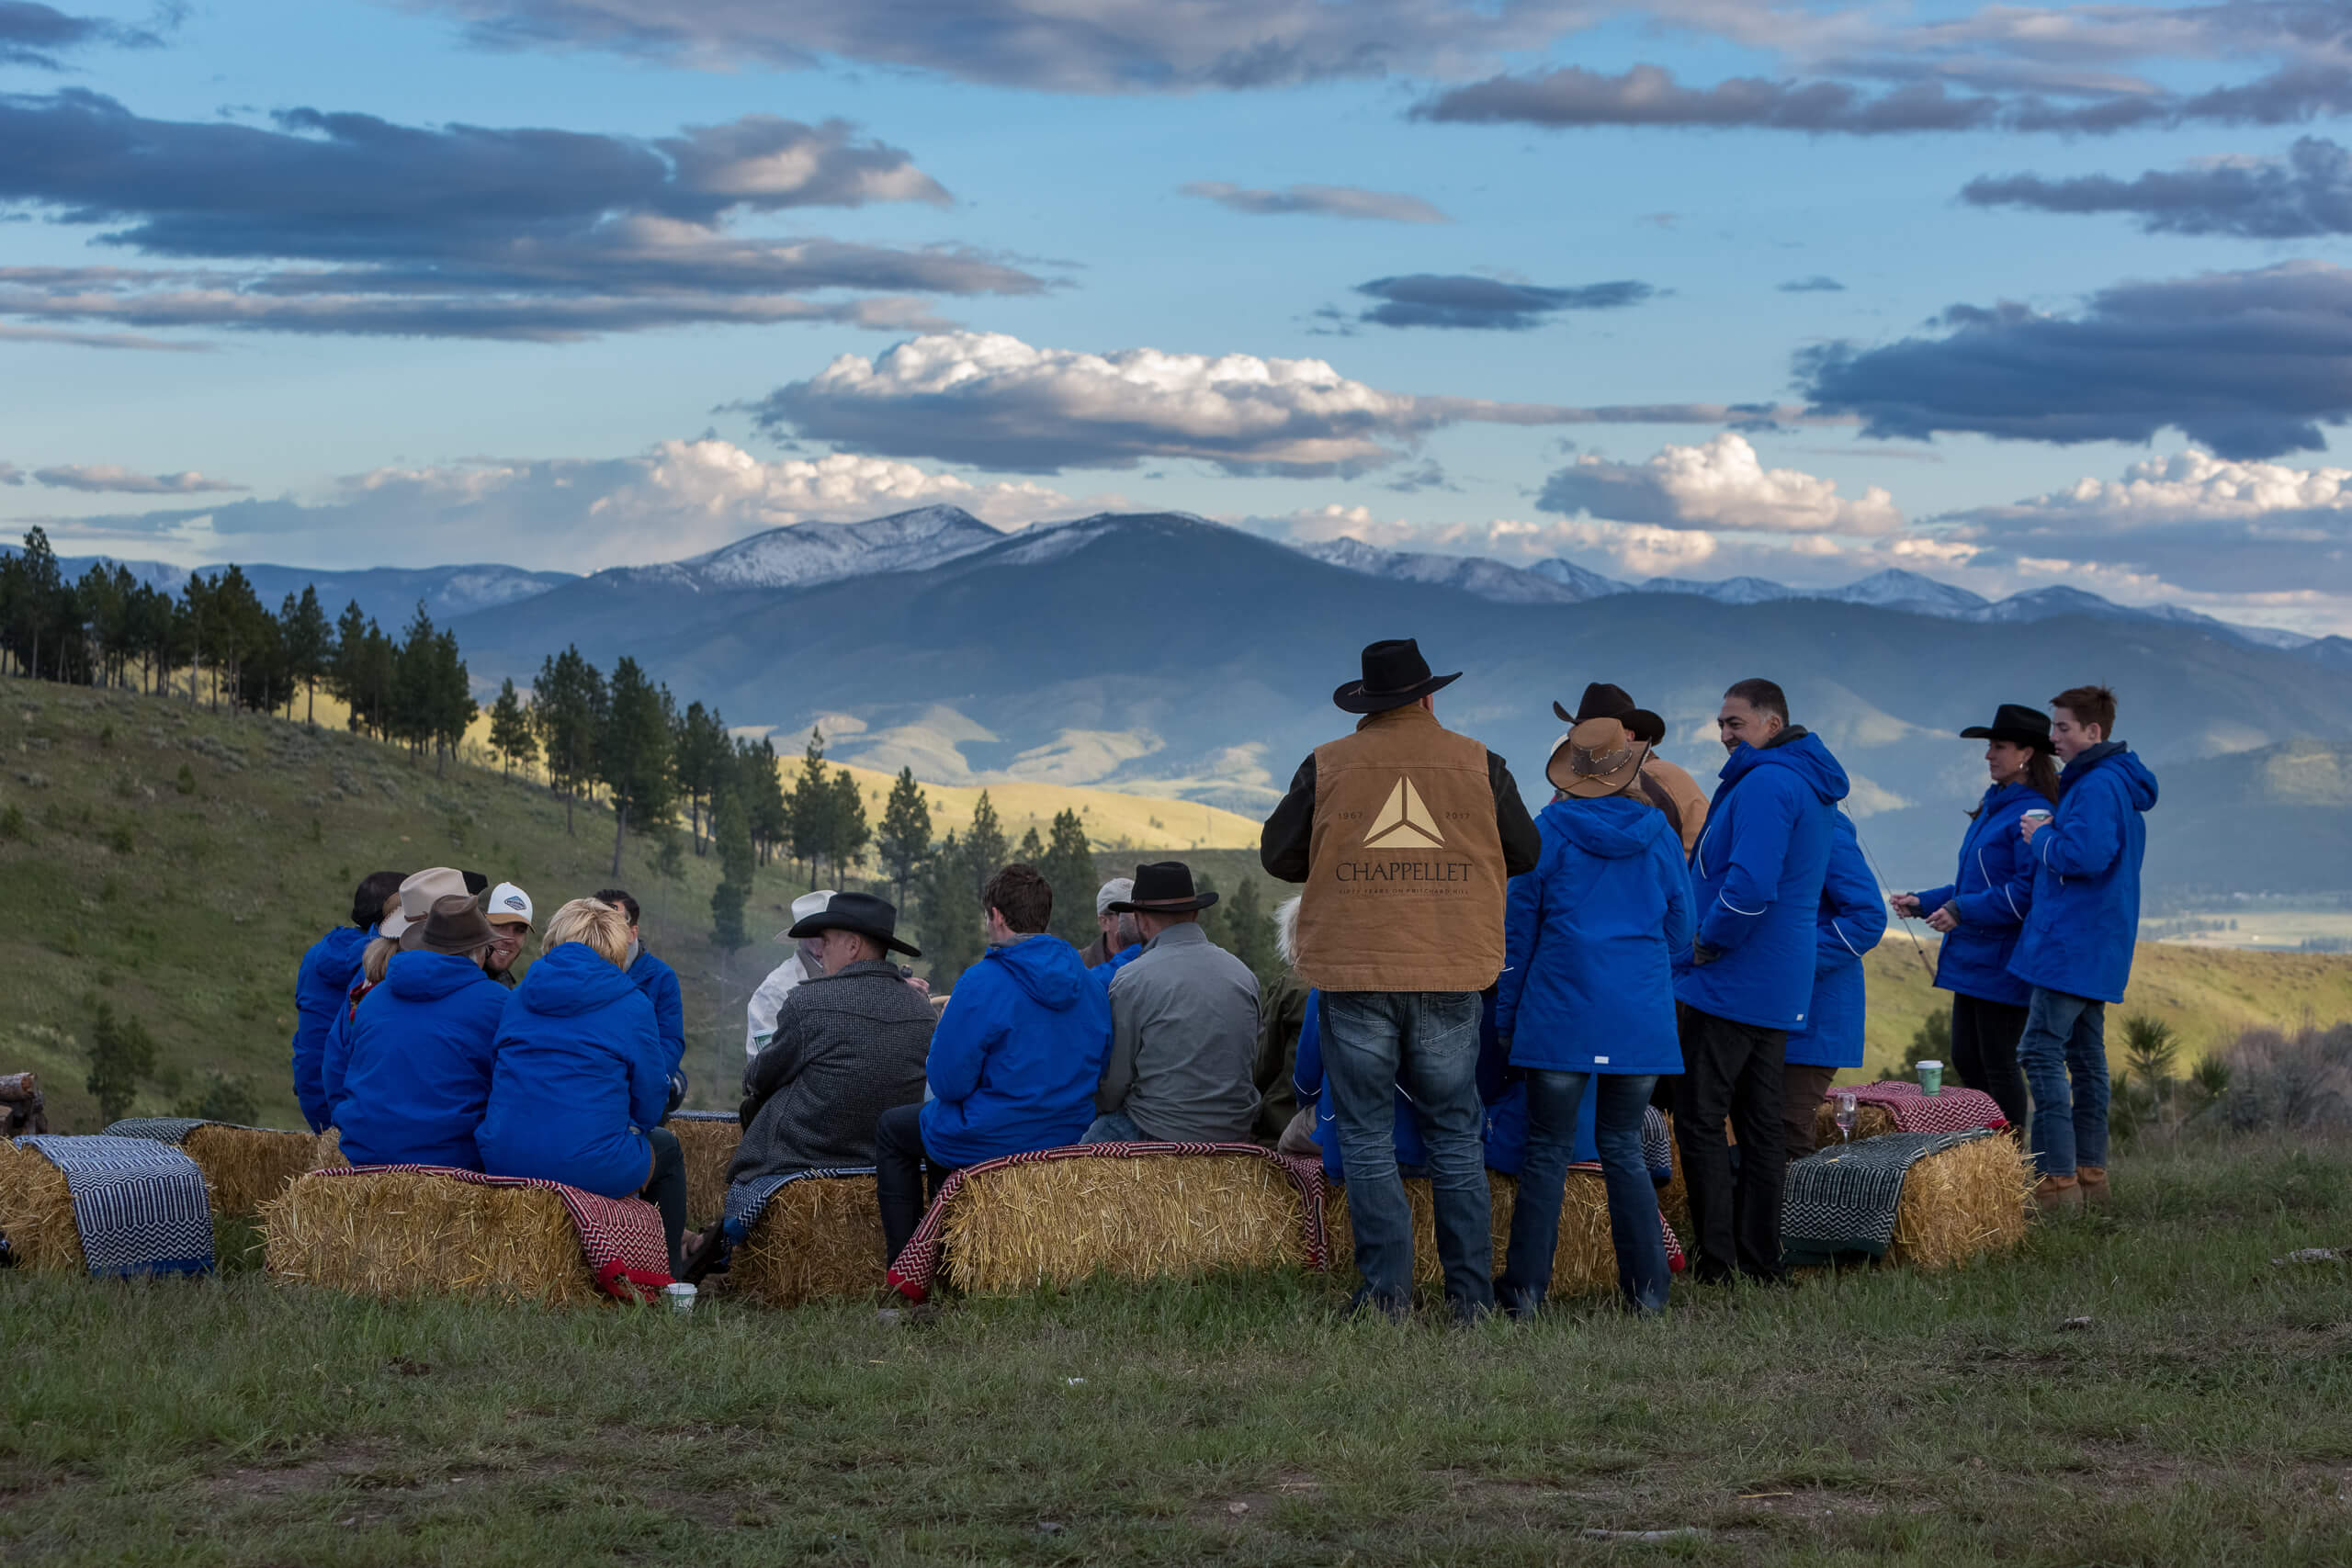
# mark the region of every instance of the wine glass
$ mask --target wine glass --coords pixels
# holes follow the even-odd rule
[[[1854,1095],[1849,1092],[1838,1094],[1834,1113],[1834,1121],[1841,1134],[1841,1141],[1849,1143],[1857,1114],[1857,1102]]]

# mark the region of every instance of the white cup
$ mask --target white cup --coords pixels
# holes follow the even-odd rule
[[[698,1289],[694,1283],[674,1282],[663,1288],[663,1294],[673,1313],[681,1315],[690,1314],[694,1311],[698,1296]]]
[[[2044,824],[2052,819],[2052,813],[2045,808],[2033,808],[2020,814],[2020,820]]]

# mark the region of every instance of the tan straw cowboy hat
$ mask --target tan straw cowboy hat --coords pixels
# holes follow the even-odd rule
[[[1646,749],[1634,739],[1624,724],[1613,717],[1594,717],[1578,724],[1556,744],[1544,773],[1555,788],[1575,798],[1595,798],[1622,793],[1634,782]]]

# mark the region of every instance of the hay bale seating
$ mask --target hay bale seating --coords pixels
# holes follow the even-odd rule
[[[66,1177],[54,1164],[33,1149],[20,1149],[8,1140],[0,1139],[0,1237],[5,1237],[16,1266],[38,1271],[87,1274],[87,1259],[82,1246]]]
[[[191,1130],[179,1145],[203,1172],[216,1218],[222,1215],[252,1215],[266,1201],[279,1195],[288,1184],[318,1166],[319,1138],[310,1134],[211,1123]]]
[[[1857,1106],[1852,1139],[1856,1141],[1900,1131],[1894,1111],[1883,1104],[1860,1101]],[[1835,1147],[1844,1141],[1835,1121],[1836,1110],[1834,1100],[1825,1100],[1817,1109],[1814,1127],[1815,1150]]]
[[[673,1112],[665,1126],[679,1138],[684,1159],[688,1190],[687,1217],[690,1226],[715,1223],[722,1213],[728,1184],[728,1171],[743,1132],[735,1113],[700,1112]]]
[[[2016,1139],[1999,1134],[1973,1140],[1916,1162],[1906,1173],[1886,1261],[1930,1272],[1951,1268],[1984,1256],[2012,1249],[2023,1240],[2030,1223],[2032,1192],[2036,1177],[2030,1156]]]
[[[715,1278],[724,1291],[769,1306],[790,1307],[819,1300],[872,1294],[884,1281],[884,1246],[874,1179],[868,1177],[810,1177],[789,1182],[775,1193],[743,1244],[733,1251],[728,1273]]]
[[[944,1278],[967,1294],[999,1294],[1072,1285],[1097,1274],[1129,1280],[1306,1264],[1306,1217],[1298,1185],[1274,1162],[1253,1154],[1186,1154],[1042,1160],[976,1173],[951,1198],[944,1217]]]
[[[560,1198],[546,1189],[481,1186],[424,1172],[389,1170],[349,1175],[300,1177],[262,1209],[266,1269],[275,1279],[384,1299],[445,1295],[470,1299],[569,1305],[603,1302],[572,1221]]]
[[[1617,1265],[1603,1179],[1599,1171],[1571,1170],[1566,1174],[1550,1294],[1555,1297],[1613,1293],[1618,1287]],[[1433,1289],[1442,1284],[1442,1274],[1436,1246],[1432,1194],[1430,1180],[1417,1177],[1404,1182],[1414,1227],[1414,1283]],[[1516,1192],[1515,1178],[1488,1170],[1492,1269],[1498,1276],[1505,1267]],[[1333,1188],[1326,1213],[1333,1270],[1344,1277],[1354,1269],[1352,1234],[1342,1185]],[[1660,1189],[1661,1210],[1669,1190]],[[1687,1219],[1687,1198],[1681,1203]]]

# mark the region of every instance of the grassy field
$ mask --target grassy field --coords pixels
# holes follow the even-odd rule
[[[2352,1151],[2256,1143],[2153,1150],[2116,1160],[2117,1211],[2036,1232],[2020,1253],[1940,1278],[1882,1269],[1824,1276],[1783,1292],[1681,1288],[1665,1321],[1634,1323],[1590,1306],[1466,1331],[1340,1319],[1337,1286],[1297,1274],[961,1303],[932,1325],[887,1328],[855,1305],[778,1314],[714,1302],[687,1320],[621,1307],[571,1312],[368,1303],[278,1287],[250,1272],[164,1285],[0,1274],[0,1560],[69,1564],[1085,1563],[2208,1563],[2300,1565],[2352,1559],[2352,1306],[2343,1265],[2273,1267],[2291,1248],[2352,1243]],[[1690,1530],[1657,1545],[1588,1537],[1593,1531]]]

